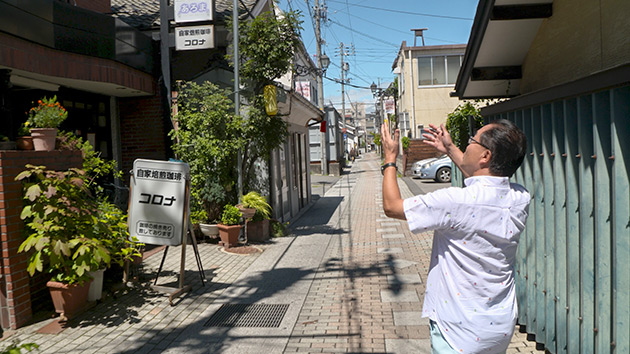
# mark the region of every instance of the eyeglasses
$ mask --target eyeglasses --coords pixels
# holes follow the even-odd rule
[[[468,143],[469,145],[475,143],[489,150],[491,150],[490,148],[483,144],[478,141],[472,137],[469,137]]]

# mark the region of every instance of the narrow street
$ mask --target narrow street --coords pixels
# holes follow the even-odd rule
[[[382,209],[380,162],[377,154],[364,154],[333,184],[334,178],[314,178],[314,185],[326,185],[326,191],[304,214],[290,225],[292,235],[256,245],[263,253],[244,255],[228,253],[214,243],[200,243],[199,248],[207,283],[202,286],[191,248],[188,246],[185,282],[194,288],[169,307],[168,296],[151,288],[163,253],[159,252],[145,259],[133,287],[109,295],[61,331],[53,319],[47,319],[15,331],[11,339],[39,344],[41,353],[399,353],[430,353],[428,321],[419,317],[430,254],[432,233],[411,234],[405,222],[384,217]],[[181,247],[170,247],[158,284],[174,286],[177,281]],[[508,353],[539,353],[532,342],[517,330]],[[227,323],[216,316],[226,310],[241,321]],[[406,183],[400,183],[403,197],[412,196]],[[251,308],[258,308],[263,312],[253,313]]]

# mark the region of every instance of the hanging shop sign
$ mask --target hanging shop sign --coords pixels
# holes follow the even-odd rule
[[[395,102],[393,98],[389,99],[386,99],[385,102],[385,110],[387,114],[394,114],[395,112]]]
[[[277,89],[275,85],[266,85],[263,92],[264,96],[265,108],[267,115],[271,116],[275,116],[278,112],[277,97]]]
[[[187,185],[190,171],[188,163],[138,159],[134,161],[128,222],[130,236],[136,236],[141,243],[157,245],[181,245],[185,216],[188,205],[188,190]]]
[[[188,50],[207,49],[214,48],[214,25],[205,25],[203,26],[197,26],[177,27],[175,30],[175,44],[176,50]]]
[[[298,81],[299,82],[295,82],[296,87],[295,89],[297,93],[298,93],[310,101],[311,99],[311,83],[307,81],[300,82]]]
[[[207,21],[213,21],[213,1],[209,0],[174,0],[174,18],[176,23]]]

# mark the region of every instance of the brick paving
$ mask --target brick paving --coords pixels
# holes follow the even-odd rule
[[[364,159],[356,160],[350,175],[344,175],[338,184],[351,189],[347,202],[349,206],[339,220],[335,228],[343,230],[341,234],[335,234],[326,251],[324,259],[315,277],[286,348],[285,353],[430,353],[430,340],[428,320],[420,318],[424,291],[424,281],[428,271],[432,240],[432,232],[416,234],[410,232],[405,222],[386,217],[382,210],[382,178],[379,167],[380,161],[375,155],[363,155]],[[541,353],[533,342],[527,341],[526,334],[518,333],[518,328],[507,353]],[[404,183],[400,183],[402,198],[410,197],[411,193]],[[329,192],[326,197],[335,195]]]
[[[13,342],[33,342],[39,344],[41,353],[363,353],[430,353],[428,322],[420,314],[429,262],[432,233],[411,234],[405,222],[387,218],[382,211],[380,161],[375,154],[366,154],[355,162],[350,172],[342,176],[334,186],[321,184],[322,198],[296,222],[292,221],[294,236],[258,245],[264,253],[249,255],[228,254],[215,244],[201,242],[199,249],[208,283],[202,288],[191,247],[187,251],[185,283],[192,286],[192,291],[169,305],[168,297],[150,288],[163,253],[148,257],[138,271],[140,278],[133,286],[106,297],[88,311],[71,322],[68,328],[57,334],[43,334],[36,331],[55,320],[44,320],[10,333],[0,344],[0,350]],[[224,303],[247,301],[261,303],[289,303],[290,309],[279,328],[245,330],[216,328],[210,329],[204,326],[209,317]],[[179,271],[180,247],[170,247],[159,284],[175,286]],[[541,353],[525,334],[517,331],[507,353]],[[407,198],[411,193],[404,183],[400,183],[402,196]],[[318,221],[306,226],[305,219]],[[330,202],[330,210],[319,207]]]

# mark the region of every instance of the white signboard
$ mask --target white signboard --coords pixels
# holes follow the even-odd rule
[[[391,99],[389,99],[385,100],[385,110],[387,114],[391,114],[395,113],[395,102],[393,98]]]
[[[310,101],[311,99],[311,89],[310,82],[306,81],[307,82],[296,82],[296,92],[298,93]]]
[[[213,21],[213,4],[211,0],[174,0],[175,23],[203,21]]]
[[[186,50],[207,49],[214,48],[214,25],[207,25],[205,26],[197,26],[179,27],[175,28],[175,38],[176,50]]]
[[[184,217],[188,199],[186,186],[189,173],[189,165],[182,162],[174,162],[138,159],[134,161],[128,226],[130,235],[137,237],[140,242],[156,245],[180,245],[182,241]]]

